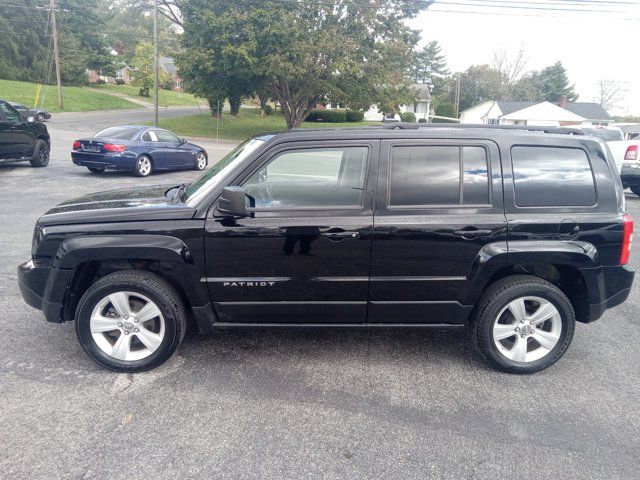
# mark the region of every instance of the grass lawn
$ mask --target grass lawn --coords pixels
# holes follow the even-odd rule
[[[63,86],[64,111],[70,112],[133,108],[139,108],[139,106],[126,100],[104,93],[99,93],[80,87]],[[19,103],[23,103],[29,107],[33,107],[36,89],[35,83],[4,80],[0,80],[0,98]],[[45,97],[44,108],[51,112],[60,112],[57,103],[57,91],[54,85],[45,86],[42,89],[41,97]]]
[[[258,108],[242,108],[236,119],[227,113],[219,123],[219,139],[227,139],[242,140],[260,133],[272,131],[286,130],[286,125],[284,117],[278,114],[262,117]],[[160,121],[160,126],[186,137],[190,136],[215,138],[217,121],[208,114],[198,114],[163,120]],[[370,125],[381,125],[377,122],[361,122],[333,123],[303,122],[302,128],[308,128],[327,127],[331,128],[352,127],[358,127]]]
[[[159,99],[159,104],[161,107],[174,106],[197,106],[196,99],[191,93],[181,92],[159,89],[158,95]],[[138,96],[139,87],[128,85],[91,85],[91,88],[97,89],[129,96],[139,101],[143,101],[150,104],[154,101],[152,97],[142,97]],[[200,104],[204,104],[204,100],[200,100]]]

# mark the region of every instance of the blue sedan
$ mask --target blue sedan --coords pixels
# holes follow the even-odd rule
[[[92,137],[76,140],[73,145],[72,156],[73,163],[80,166],[84,166],[94,173],[100,173],[107,169],[129,171],[140,177],[146,177],[154,171],[185,169],[205,170],[208,162],[206,150],[200,146],[190,143],[167,130],[154,127],[131,125],[110,127],[96,134]]]

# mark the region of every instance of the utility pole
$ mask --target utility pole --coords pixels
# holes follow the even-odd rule
[[[56,68],[57,89],[58,97],[58,105],[61,110],[64,110],[64,105],[62,93],[61,78],[60,64],[58,44],[58,39],[56,19],[55,10],[55,0],[50,0],[51,17],[52,27],[53,43],[55,64]]]
[[[154,52],[154,124],[157,128],[158,124],[158,83],[159,85],[158,46],[157,18],[158,12],[158,0],[154,0],[153,32]]]
[[[459,118],[460,95],[460,91],[461,87],[460,82],[461,82],[460,73],[457,74],[456,85],[456,95],[455,99],[456,109],[456,118]]]

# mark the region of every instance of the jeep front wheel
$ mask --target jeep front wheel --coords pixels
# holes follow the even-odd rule
[[[552,365],[562,357],[571,342],[575,326],[575,315],[572,305],[564,293],[552,284],[538,277],[525,275],[514,275],[500,280],[490,286],[483,295],[477,308],[474,320],[474,338],[480,352],[487,361],[499,369],[511,373],[533,373],[544,369]]]
[[[175,289],[163,279],[149,272],[139,271],[123,271],[110,274],[97,281],[85,292],[78,305],[75,322],[78,339],[86,352],[92,359],[105,368],[122,372],[137,372],[151,369],[161,364],[168,359],[182,341],[186,330],[186,319],[183,304]]]

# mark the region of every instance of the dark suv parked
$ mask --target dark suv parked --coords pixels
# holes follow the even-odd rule
[[[47,127],[41,123],[29,122],[14,108],[7,102],[0,99],[0,164],[19,161],[29,161],[33,167],[45,167],[49,164],[50,139]]]
[[[532,373],[550,366],[564,354],[572,339],[575,321],[590,323],[627,298],[635,275],[628,262],[633,223],[625,211],[621,182],[605,145],[595,138],[560,129],[543,131],[512,128],[409,127],[401,123],[398,128],[298,131],[256,137],[242,144],[191,185],[113,191],[89,195],[60,204],[40,218],[34,231],[31,260],[19,266],[19,282],[24,299],[53,322],[75,321],[78,337],[86,352],[99,364],[118,371],[140,371],[162,364],[182,341],[188,321],[193,320],[204,334],[225,327],[421,327],[439,329],[470,326],[480,353],[495,366],[509,372]]]

